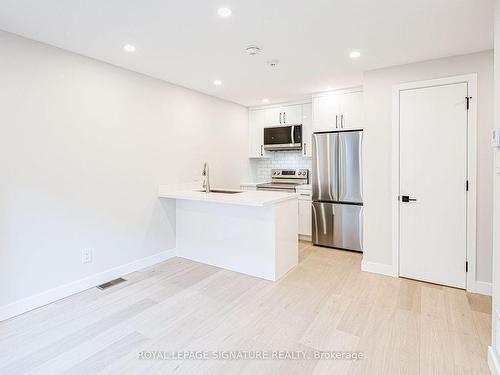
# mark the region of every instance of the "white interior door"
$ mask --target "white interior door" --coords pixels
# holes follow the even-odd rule
[[[400,276],[461,288],[466,288],[466,263],[467,197],[466,187],[467,171],[467,111],[465,98],[468,94],[468,83],[452,84],[400,91],[400,239]],[[403,202],[402,196],[407,196],[417,201]]]

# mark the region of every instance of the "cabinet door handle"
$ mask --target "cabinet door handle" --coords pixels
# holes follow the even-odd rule
[[[341,128],[344,128],[344,116],[342,113],[341,118]]]
[[[306,143],[304,143],[304,148],[303,155],[306,155]]]
[[[280,111],[280,125],[282,122],[282,114]]]
[[[286,124],[286,112],[283,112],[283,123]]]
[[[263,145],[261,145],[260,148],[260,155],[263,156]]]
[[[336,115],[336,124],[335,125],[337,129],[338,127],[338,115]]]

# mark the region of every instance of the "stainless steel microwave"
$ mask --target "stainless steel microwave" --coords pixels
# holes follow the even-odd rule
[[[264,149],[269,150],[302,150],[302,125],[291,125],[289,126],[284,126],[270,127],[264,128]]]

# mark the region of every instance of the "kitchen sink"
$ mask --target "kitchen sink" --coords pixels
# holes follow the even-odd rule
[[[243,191],[225,190],[211,189],[210,192],[211,193],[232,194],[242,193]],[[199,192],[205,192],[205,190],[196,190]]]

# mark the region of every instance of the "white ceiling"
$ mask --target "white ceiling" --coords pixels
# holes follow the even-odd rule
[[[312,92],[361,84],[362,71],[371,69],[484,50],[493,48],[493,0],[175,0],[1,0],[0,5],[0,29],[8,31],[222,98],[246,105],[262,104],[262,98],[269,98],[271,103],[303,98]],[[259,56],[247,56],[243,50],[249,44],[256,44],[264,50]],[[217,16],[217,9],[222,6],[230,7],[234,13],[226,20]],[[123,51],[122,47],[126,42],[138,47],[134,54]],[[356,48],[363,54],[358,60],[351,60],[347,55]],[[274,70],[265,64],[269,59],[280,59],[280,64]],[[222,86],[213,86],[214,79],[222,79]]]

